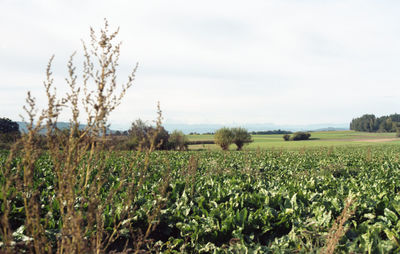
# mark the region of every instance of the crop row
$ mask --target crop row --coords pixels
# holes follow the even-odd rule
[[[343,214],[346,202],[350,200],[348,217],[342,226],[343,235],[337,236],[336,250],[342,252],[366,252],[395,253],[400,251],[400,164],[399,160],[400,148],[392,146],[366,148],[325,148],[297,151],[281,151],[277,150],[242,152],[152,152],[144,183],[135,194],[131,207],[125,207],[124,198],[130,190],[124,187],[115,192],[103,213],[104,229],[110,235],[118,224],[118,238],[110,245],[108,250],[119,250],[125,241],[133,246],[135,241],[139,241],[138,235],[146,235],[148,248],[169,252],[205,253],[241,251],[245,250],[262,253],[273,253],[296,252],[304,253],[317,252],[326,247],[334,225],[339,223],[336,219]],[[35,165],[35,183],[40,193],[41,212],[47,235],[55,244],[63,226],[60,220],[60,205],[58,201],[52,162],[44,154]],[[133,175],[123,180],[135,182],[143,172],[131,165],[140,165],[145,156],[119,152],[111,154],[104,163],[108,172],[101,191],[103,200],[107,199],[108,193],[120,185],[122,168],[130,166]],[[30,241],[30,236],[25,234],[25,210],[20,193],[11,200],[12,210],[9,216],[15,242]],[[75,209],[89,209],[77,201]],[[3,154],[0,160],[3,164],[7,155]],[[132,213],[123,213],[131,208]],[[132,164],[132,158],[138,161]]]

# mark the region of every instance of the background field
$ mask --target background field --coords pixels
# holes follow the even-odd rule
[[[283,134],[263,135],[252,135],[254,142],[244,147],[244,150],[252,150],[260,148],[291,148],[296,149],[306,147],[335,146],[356,146],[375,145],[396,144],[400,144],[400,138],[396,138],[396,133],[374,133],[350,131],[326,131],[322,132],[311,132],[311,139],[306,141],[283,141]],[[192,150],[212,149],[210,150],[219,149],[219,147],[214,144],[207,144],[205,145],[191,145],[188,147]],[[213,135],[189,135],[189,141],[200,141],[213,140]],[[232,150],[236,149],[236,145],[231,145],[230,149]]]

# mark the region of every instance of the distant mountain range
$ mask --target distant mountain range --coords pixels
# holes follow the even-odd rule
[[[57,122],[57,128],[61,129],[69,129],[70,125],[68,122]],[[26,122],[17,122],[19,126],[19,130],[22,132],[26,132],[28,131],[27,124]],[[79,129],[83,129],[85,126],[86,125],[81,125],[80,124]],[[43,129],[40,133],[44,133],[47,131]]]
[[[322,124],[300,125],[278,125],[269,123],[267,124],[229,124],[225,125],[219,124],[167,124],[169,123],[163,125],[168,131],[179,130],[183,131],[185,133],[195,132],[200,133],[214,132],[218,129],[222,127],[241,127],[245,128],[249,131],[262,131],[275,130],[300,131],[326,131],[345,130],[349,130],[349,124]]]
[[[201,133],[207,133],[214,132],[218,129],[224,127],[241,127],[245,128],[249,131],[263,131],[274,130],[301,131],[330,131],[345,130],[349,130],[349,124],[322,124],[300,125],[278,125],[269,123],[265,124],[229,124],[225,125],[221,124],[169,124],[167,123],[163,125],[165,129],[171,132],[174,130],[180,130],[187,134],[192,132]],[[69,123],[65,122],[58,122],[56,126],[60,129],[64,129],[69,128]],[[27,124],[24,122],[17,122],[19,126],[21,132],[27,132]],[[117,129],[114,129],[111,124],[111,132],[117,131]],[[118,130],[123,131],[129,129],[122,129],[118,128]],[[86,125],[80,125],[80,128],[84,128]]]

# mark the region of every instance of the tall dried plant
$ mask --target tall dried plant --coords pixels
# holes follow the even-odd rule
[[[21,195],[24,203],[26,235],[33,239],[26,248],[33,253],[104,253],[119,237],[119,229],[131,220],[136,207],[135,202],[136,195],[145,182],[150,162],[150,154],[156,147],[157,130],[153,135],[151,147],[145,153],[145,157],[140,157],[141,150],[132,159],[130,164],[122,167],[119,173],[120,181],[108,187],[107,192],[103,190],[109,171],[105,162],[112,152],[106,150],[107,132],[108,128],[107,121],[110,114],[119,104],[134,81],[137,65],[133,69],[126,82],[120,86],[117,82],[117,71],[121,42],[115,42],[119,29],[111,33],[106,19],[104,25],[98,34],[90,27],[90,44],[83,42],[84,62],[83,66],[82,83],[78,82],[74,60],[75,53],[71,55],[67,65],[68,69],[67,83],[70,91],[62,98],[57,97],[51,70],[54,56],[50,58],[46,71],[46,78],[44,85],[47,97],[47,107],[39,114],[34,98],[28,93],[27,104],[24,108],[29,118],[28,131],[22,137],[20,141],[21,150],[13,149],[10,153],[6,164],[2,169],[2,182],[1,191],[4,208],[1,217],[1,235],[3,243],[1,251],[14,254],[16,247],[12,240],[12,229],[9,222],[11,200]],[[55,243],[46,234],[46,217],[41,210],[40,191],[41,186],[35,185],[34,178],[40,169],[34,166],[42,154],[50,156],[55,177],[53,184],[56,195],[55,200],[59,207],[56,212],[60,214],[61,229]],[[154,223],[167,197],[168,176],[160,185],[160,197],[153,208],[148,212],[149,225],[143,237],[135,237],[144,241],[154,229]],[[107,207],[113,206],[113,197],[120,191],[126,192],[123,201],[123,210],[118,212],[118,217],[115,211],[108,215],[113,218],[114,226],[111,231],[105,229],[104,214]],[[58,119],[65,108],[71,111],[69,131],[60,131],[57,127]],[[42,129],[46,129],[46,151],[42,150],[36,143]],[[80,124],[81,108],[83,108],[87,118],[84,127]],[[162,113],[158,105],[157,131],[161,128]],[[136,252],[141,248],[142,243],[130,243],[136,246]],[[16,168],[13,161],[21,159]],[[136,174],[133,168],[137,168],[140,172]],[[169,175],[168,169],[164,174]]]
[[[348,230],[344,225],[355,212],[356,207],[351,208],[354,203],[356,199],[351,196],[349,196],[345,201],[345,205],[343,210],[339,217],[337,217],[328,233],[326,241],[326,244],[323,253],[328,254],[333,254],[335,249],[338,244],[340,240]]]

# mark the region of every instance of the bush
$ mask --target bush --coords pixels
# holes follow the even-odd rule
[[[220,146],[223,150],[228,150],[229,146],[233,143],[234,139],[234,135],[231,129],[224,127],[215,132],[214,137],[215,143]]]
[[[121,141],[116,145],[116,149],[119,150],[137,150],[139,147],[139,142],[137,138],[135,137],[129,137],[128,139]]]
[[[233,139],[233,143],[235,143],[237,147],[237,150],[241,150],[243,146],[244,145],[253,142],[253,141],[250,134],[245,128],[240,128],[232,128],[231,130],[233,134],[234,138]]]
[[[174,130],[169,137],[168,141],[169,145],[170,148],[176,150],[187,150],[188,148],[188,142],[189,142],[187,137],[182,131]]]
[[[130,136],[128,144],[128,150],[137,149],[150,149],[153,144],[157,150],[167,150],[168,148],[169,132],[161,125],[154,127],[139,119],[132,123],[130,130],[128,131]]]
[[[162,126],[157,126],[159,127],[152,128],[150,132],[150,137],[153,137],[153,140],[150,142],[155,144],[155,149],[160,150],[168,150],[168,146],[169,134],[167,130]]]
[[[284,136],[283,134],[283,138],[285,141],[289,141],[290,139],[290,135],[289,134],[285,134]]]
[[[298,140],[307,140],[309,139],[311,135],[310,133],[302,132],[295,132],[291,138],[290,139],[295,141]]]
[[[15,132],[13,133],[0,133],[0,142],[3,143],[13,143],[17,141],[20,137],[21,136],[19,132]]]
[[[233,143],[237,145],[237,150],[241,150],[244,145],[253,142],[253,141],[249,132],[244,128],[227,128],[225,127],[220,129],[215,132],[214,137],[215,144],[219,145],[223,150],[228,150],[229,146]]]

